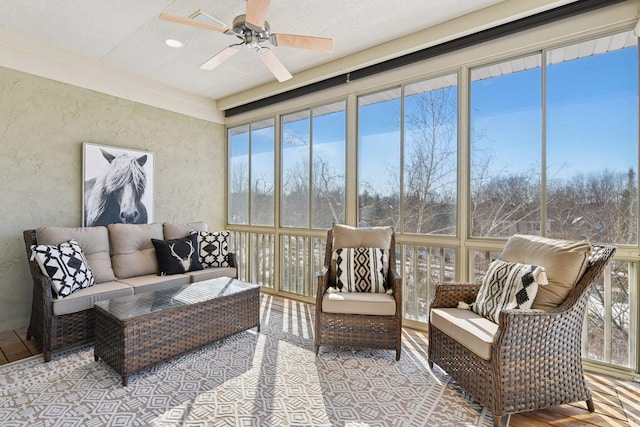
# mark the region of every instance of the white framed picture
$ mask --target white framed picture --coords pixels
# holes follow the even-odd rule
[[[83,208],[82,223],[84,227],[121,223],[144,224],[153,222],[153,194],[154,160],[153,153],[139,150],[101,145],[83,142]]]

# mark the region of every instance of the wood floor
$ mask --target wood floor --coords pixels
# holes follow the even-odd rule
[[[586,405],[581,402],[511,416],[510,427],[559,426],[630,426],[640,427],[640,383],[619,380],[599,375],[588,374],[587,378],[594,397],[596,412],[591,413],[586,410]],[[26,328],[8,331],[0,332],[0,365],[40,354],[40,350],[33,342],[26,339]],[[405,328],[403,339],[410,341],[412,346],[426,349],[427,337],[426,332]],[[290,309],[289,304],[301,304],[289,300],[283,301],[276,297],[271,297],[272,309],[278,306],[284,310]]]

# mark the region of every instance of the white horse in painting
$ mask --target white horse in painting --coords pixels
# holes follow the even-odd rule
[[[141,200],[145,190],[147,181],[145,172],[143,167],[147,160],[147,154],[136,158],[132,154],[125,153],[115,156],[101,148],[102,155],[109,164],[102,174],[85,182],[85,226],[94,226],[118,223],[145,224],[148,219],[147,210]]]

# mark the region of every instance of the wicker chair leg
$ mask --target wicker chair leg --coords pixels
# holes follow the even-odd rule
[[[44,361],[47,362],[51,361],[52,356],[52,352],[50,351],[43,351]]]
[[[319,354],[319,350],[320,346],[319,345],[315,345],[315,354],[317,355]]]
[[[499,416],[493,416],[494,426],[495,427],[508,427],[510,420],[510,414],[505,414],[507,415]]]
[[[399,361],[401,356],[401,349],[396,349],[396,361]]]
[[[590,412],[594,412],[595,410],[595,409],[594,403],[592,397],[590,397],[590,398],[586,400],[586,404],[589,411]]]

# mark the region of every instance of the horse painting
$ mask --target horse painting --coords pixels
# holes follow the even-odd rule
[[[105,226],[112,223],[145,224],[148,220],[147,209],[141,200],[144,194],[147,183],[147,178],[143,167],[147,161],[147,154],[136,157],[128,153],[114,155],[103,149],[99,149],[108,165],[102,173],[94,178],[85,181],[84,197],[85,201],[85,226]]]

